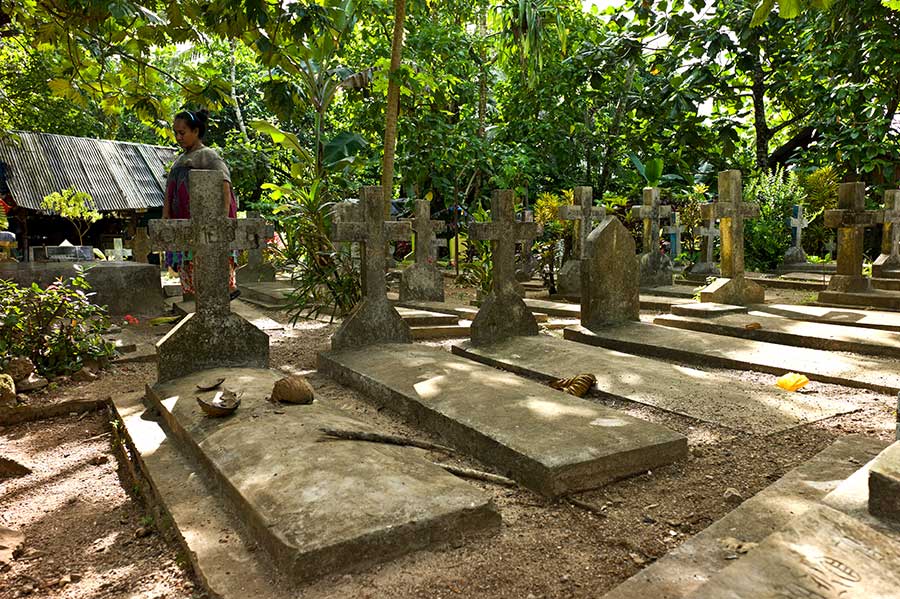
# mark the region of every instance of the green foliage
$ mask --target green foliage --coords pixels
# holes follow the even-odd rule
[[[296,187],[290,184],[279,186],[266,185],[282,203],[274,212],[287,236],[286,250],[280,256],[284,267],[290,271],[294,289],[288,299],[288,312],[294,322],[303,317],[317,317],[323,310],[331,309],[333,317],[344,317],[362,297],[359,273],[355,270],[350,252],[344,248],[336,249],[330,237],[334,203],[328,200],[321,181],[314,181],[309,187]]]
[[[70,188],[59,192],[55,192],[43,198],[41,204],[43,208],[64,218],[72,224],[78,236],[79,245],[84,245],[83,237],[93,223],[99,221],[103,216],[96,210],[96,204],[90,194]]]
[[[21,356],[30,358],[41,375],[50,376],[78,371],[87,358],[107,358],[114,354],[114,348],[101,337],[109,324],[105,309],[91,302],[88,293],[90,287],[80,271],[73,277],[58,280],[42,290],[36,283],[29,287],[20,287],[9,281],[0,280],[0,360]]]
[[[746,253],[745,260],[748,268],[759,270],[774,270],[780,263],[790,244],[790,229],[788,220],[793,204],[804,204],[805,194],[798,177],[794,172],[786,173],[780,168],[770,172],[758,174],[751,178],[745,192],[745,200],[760,203],[760,217],[745,221],[745,241]]]
[[[828,209],[833,209],[837,206],[840,181],[833,167],[829,165],[818,169],[799,180],[805,195],[805,204],[811,212],[818,214]]]

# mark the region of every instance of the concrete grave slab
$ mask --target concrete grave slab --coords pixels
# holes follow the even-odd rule
[[[862,329],[848,326],[791,320],[756,312],[748,314],[723,316],[715,319],[708,319],[671,315],[659,315],[652,322],[665,326],[794,346],[833,351],[843,351],[875,356],[900,357],[900,334],[888,331]]]
[[[417,308],[412,308],[396,306],[397,311],[405,322],[411,327],[428,327],[454,325],[458,324],[460,318],[455,315]]]
[[[713,367],[764,372],[779,376],[789,372],[803,374],[812,380],[855,388],[869,389],[880,393],[893,394],[900,392],[900,373],[893,358],[856,355],[779,344],[643,323],[634,323],[590,333],[568,328],[564,333],[566,338],[577,342],[632,354],[679,361],[705,367]],[[852,411],[852,408],[835,401],[828,410],[834,414]]]
[[[900,313],[873,311],[849,308],[836,308],[820,306],[784,304],[764,304],[751,306],[754,313],[761,312],[769,315],[778,316],[795,320],[869,328],[900,332]]]
[[[693,316],[701,318],[713,318],[724,315],[746,313],[749,309],[744,306],[736,306],[705,302],[696,302],[698,303],[677,304],[673,305],[670,310],[673,314],[685,316]]]
[[[605,595],[601,599],[631,599],[640,598],[681,599],[695,591],[717,573],[734,563],[733,558],[745,559],[727,551],[720,541],[726,538],[733,538],[744,543],[757,543],[816,505],[844,479],[852,474],[859,464],[868,461],[884,447],[884,443],[875,439],[858,436],[848,436],[839,440],[749,499],[735,509]]]
[[[86,270],[85,279],[91,285],[92,301],[99,305],[105,305],[111,315],[157,316],[164,311],[164,302],[158,265],[144,264],[129,262],[100,261],[77,263]],[[54,263],[24,262],[22,263],[0,263],[0,279],[9,280],[21,286],[31,286],[34,282],[44,289],[59,278],[68,278],[76,275],[73,263]]]
[[[417,550],[469,535],[495,531],[501,522],[487,495],[418,456],[411,449],[359,442],[319,443],[319,427],[364,430],[366,426],[331,406],[318,402],[305,406],[274,406],[266,398],[281,373],[257,369],[222,368],[199,372],[148,388],[148,398],[161,414],[169,433],[175,438],[181,450],[198,462],[245,524],[249,536],[264,548],[279,570],[297,580],[356,570]],[[210,419],[201,412],[195,400],[198,384],[225,376],[223,386],[241,396],[241,407],[229,418]]]
[[[445,442],[541,494],[555,496],[585,490],[683,458],[687,450],[685,437],[656,424],[644,422],[622,413],[432,347],[383,345],[352,352],[319,353],[318,369],[339,382],[352,387],[395,412],[415,426],[441,436]],[[512,344],[538,337],[514,339]]]
[[[780,276],[781,279],[795,281],[804,281],[816,283],[822,283],[826,285],[830,280],[831,274],[824,271],[820,272],[786,272]]]
[[[871,280],[874,289],[879,290],[896,292],[900,292],[900,278],[872,278]]]
[[[686,598],[693,599],[761,599],[789,597],[832,599],[889,599],[896,597],[900,584],[900,554],[897,543],[858,520],[826,506],[813,507],[767,538],[736,563],[724,569]]]
[[[652,295],[677,298],[686,299],[693,299],[695,294],[696,285],[666,285],[664,286],[656,286],[651,288],[647,288],[643,290]]]
[[[756,385],[737,381],[721,375],[575,342],[543,336],[479,348],[463,345],[453,347],[454,353],[512,372],[547,379],[567,378],[584,373],[593,373],[597,378],[597,389],[602,395],[636,402],[737,430],[766,434],[829,417],[849,410],[837,401],[824,402],[797,394],[789,395],[773,386]],[[583,327],[569,327],[564,332],[579,331],[583,337],[592,333]]]
[[[891,445],[884,451],[870,464],[868,482],[868,511],[874,516],[900,524],[900,441]]]

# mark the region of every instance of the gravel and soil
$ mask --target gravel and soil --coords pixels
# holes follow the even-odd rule
[[[472,540],[460,546],[416,553],[362,573],[326,578],[297,590],[297,597],[316,599],[330,597],[453,597],[542,598],[597,597],[663,555],[843,435],[862,434],[891,441],[894,429],[894,399],[873,393],[812,382],[806,392],[845,400],[855,412],[768,436],[736,432],[630,402],[589,398],[639,417],[663,424],[688,436],[691,452],[687,460],[577,496],[598,509],[600,515],[565,501],[550,502],[530,492],[471,481],[492,495],[504,521],[497,536]],[[14,459],[32,470],[30,475],[0,480],[0,525],[25,533],[24,553],[0,577],[0,599],[24,596],[76,599],[107,598],[206,597],[187,567],[179,545],[156,528],[153,507],[144,503],[113,445],[112,425],[106,411],[94,411],[0,428],[0,456]],[[307,375],[321,402],[332,402],[382,431],[436,441],[315,372],[315,354],[326,347],[336,324],[307,320],[272,333],[272,366],[283,371]],[[113,365],[94,382],[61,381],[55,388],[30,396],[29,402],[57,403],[82,398],[100,398],[142,390],[155,376],[151,364]],[[757,373],[725,371],[733,377],[773,386],[776,377]],[[161,331],[141,325],[130,332],[154,340]],[[471,292],[453,289],[447,301],[463,301]],[[459,464],[484,470],[479,463],[460,459]],[[265,315],[284,323],[284,314],[269,311]]]

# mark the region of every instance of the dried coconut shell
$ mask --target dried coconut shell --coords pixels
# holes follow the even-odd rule
[[[271,398],[274,402],[296,404],[309,404],[313,402],[314,397],[314,393],[311,386],[304,377],[296,375],[291,375],[278,380],[273,387]]]

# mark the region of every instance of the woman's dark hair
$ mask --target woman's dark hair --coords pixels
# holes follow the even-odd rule
[[[193,130],[199,130],[199,137],[202,139],[205,135],[209,119],[209,112],[205,108],[198,111],[185,110],[180,112],[175,115],[174,120],[183,120]]]

